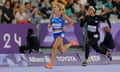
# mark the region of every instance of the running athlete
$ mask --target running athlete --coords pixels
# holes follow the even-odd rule
[[[69,17],[65,15],[65,11],[64,13],[62,6],[58,3],[54,3],[56,4],[53,4],[53,12],[50,19],[50,23],[48,24],[48,28],[51,28],[52,26],[53,35],[55,40],[53,45],[52,54],[51,60],[45,67],[49,69],[53,69],[52,68],[54,64],[54,62],[56,58],[56,54],[58,47],[60,51],[63,55],[64,51],[65,53],[67,49],[71,47],[69,46],[76,46],[79,44],[75,41],[73,40],[69,41],[71,42],[65,45],[63,45],[63,39],[65,35],[65,31],[70,28],[73,24],[73,22]],[[65,27],[65,19],[68,23]]]
[[[95,51],[105,55],[111,60],[112,60],[110,52],[108,52],[102,49],[98,46],[98,41],[100,37],[99,31],[98,30],[99,24],[102,18],[102,16],[99,16],[95,15],[95,10],[91,5],[88,10],[88,14],[83,18],[82,18],[81,22],[82,26],[81,24],[82,27],[86,22],[87,26],[87,32],[88,42],[86,43],[85,50],[85,59],[83,63],[82,64],[83,66],[87,66],[88,62],[88,59],[90,50],[90,46],[92,46],[92,47]]]

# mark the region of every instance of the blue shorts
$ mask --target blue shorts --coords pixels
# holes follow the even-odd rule
[[[64,38],[65,37],[65,33],[64,32],[61,32],[57,33],[53,33],[55,41],[56,39],[56,38],[60,36],[60,37]]]

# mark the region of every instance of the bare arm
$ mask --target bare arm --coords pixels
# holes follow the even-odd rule
[[[64,13],[62,13],[62,15],[65,21],[66,20],[68,23],[68,25],[63,28],[63,31],[65,31],[71,27],[73,27],[71,26],[75,23]]]
[[[5,18],[9,21],[10,19],[6,13],[3,14]]]

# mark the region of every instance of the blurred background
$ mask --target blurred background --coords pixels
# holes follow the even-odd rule
[[[52,5],[55,1],[56,2],[60,3],[63,7],[65,11],[66,15],[68,15],[75,23],[73,27],[69,29],[66,33],[66,39],[65,43],[71,39],[75,39],[78,43],[79,41],[79,47],[73,47],[68,50],[68,52],[79,52],[84,50],[83,47],[84,41],[83,34],[83,30],[80,26],[79,21],[80,23],[80,18],[81,16],[85,16],[85,12],[86,13],[89,6],[93,6],[95,8],[97,16],[102,14],[106,15],[109,19],[112,25],[113,25],[113,29],[117,31],[112,31],[114,34],[114,39],[117,37],[119,37],[119,28],[115,28],[119,26],[120,22],[120,0],[0,0],[0,14],[1,34],[0,39],[1,37],[0,53],[15,53],[19,52],[19,47],[28,45],[27,44],[27,39],[26,41],[27,31],[30,27],[31,28],[33,29],[39,41],[40,46],[39,48],[39,52],[46,53],[51,53],[51,46],[54,40],[52,36],[52,35],[51,31],[47,29],[47,23],[49,22],[49,18],[51,14],[52,10]],[[120,43],[118,39],[115,40],[117,40],[116,43],[117,47],[119,47]],[[105,22],[104,22],[102,23],[107,23]],[[113,24],[118,24],[116,25]]]

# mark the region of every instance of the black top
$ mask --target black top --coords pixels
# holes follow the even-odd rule
[[[13,11],[13,9],[11,8],[8,9],[4,7],[2,9],[2,21],[1,19],[2,22],[11,23],[14,18]],[[7,14],[7,16],[11,19],[9,21],[5,18],[3,14],[5,14],[3,13]]]
[[[83,20],[82,18],[80,23],[82,28],[86,22],[88,26],[89,25],[96,26],[98,30],[99,23],[105,21],[106,20],[110,28],[111,28],[111,25],[109,19],[106,17],[98,15],[92,16],[88,16],[90,15],[86,16],[85,17]]]

